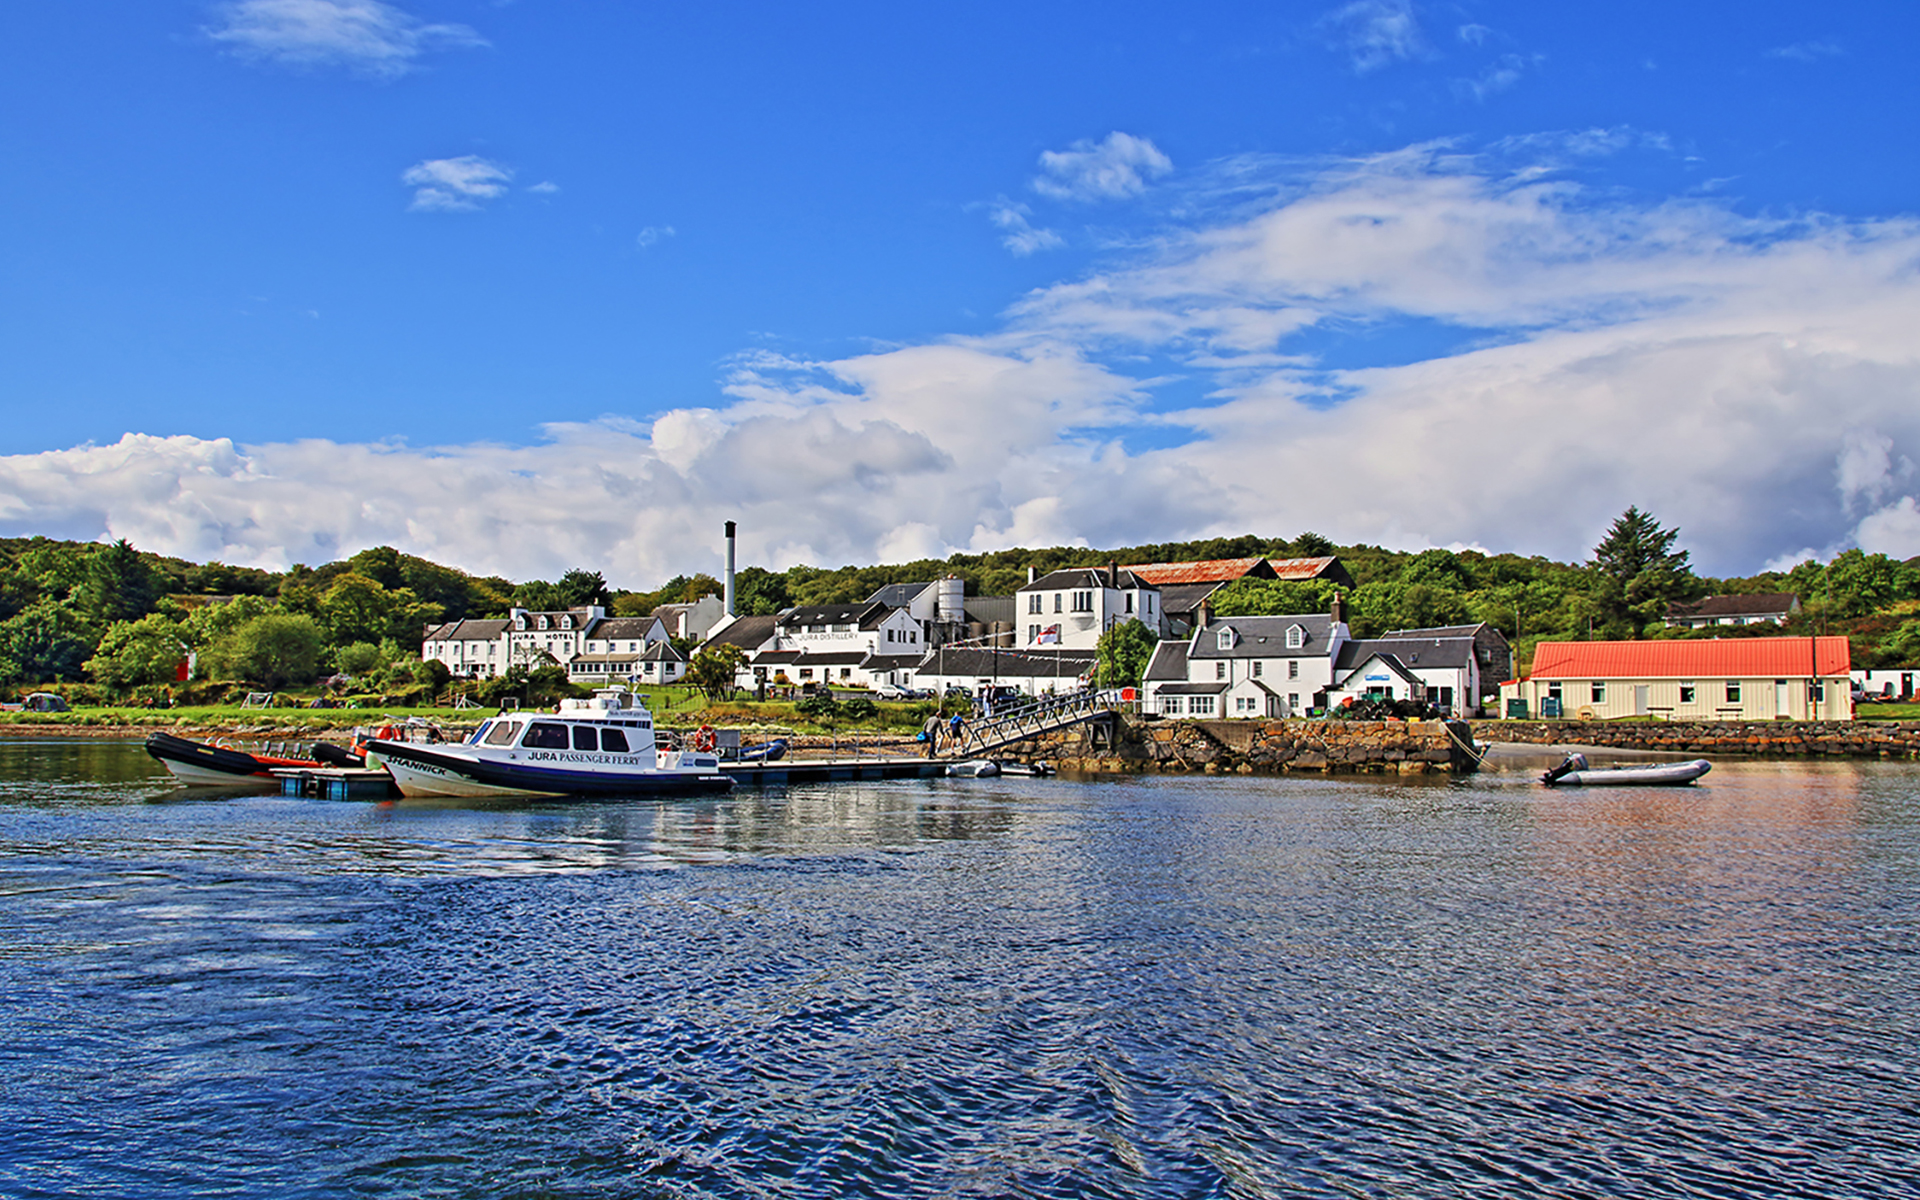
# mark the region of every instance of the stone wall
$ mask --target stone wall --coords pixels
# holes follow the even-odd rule
[[[1468,725],[1464,722],[1301,720],[1161,720],[1114,713],[1103,720],[1019,743],[1000,756],[1031,761],[1046,761],[1061,769],[1096,773],[1160,771],[1222,773],[1352,772],[1412,774],[1470,772],[1476,768]]]
[[[1920,759],[1920,722],[1835,721],[1679,722],[1653,721],[1609,722],[1575,721],[1485,721],[1472,723],[1474,735],[1482,741],[1539,744],[1567,744],[1700,754],[1730,754],[1769,757],[1827,756]]]

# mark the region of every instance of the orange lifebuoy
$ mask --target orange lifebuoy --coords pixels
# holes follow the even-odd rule
[[[395,741],[399,740],[399,734],[395,727],[390,725],[386,725],[379,728],[374,736],[378,740]]]
[[[697,751],[704,752],[713,752],[717,747],[717,735],[714,729],[709,725],[702,725],[692,739],[693,748]]]

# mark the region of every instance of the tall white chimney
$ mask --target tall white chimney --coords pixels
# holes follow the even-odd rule
[[[736,523],[730,520],[725,522],[726,557],[723,590],[724,614],[730,618],[735,615],[736,528]]]

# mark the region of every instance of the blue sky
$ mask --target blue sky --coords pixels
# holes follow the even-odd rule
[[[383,540],[469,567],[527,576],[590,560],[627,585],[710,564],[718,522],[739,516],[749,552],[772,566],[1072,540],[1102,544],[1249,530],[1576,555],[1631,502],[1680,525],[1703,563],[1728,572],[1855,545],[1920,554],[1913,351],[1917,90],[1906,58],[1920,20],[1913,5],[1359,3],[1242,5],[708,6],[481,0],[68,1],[0,14],[0,529],[97,537],[229,561],[310,561]],[[1660,443],[1723,442],[1684,457],[1647,454],[1648,431],[1672,420]],[[1593,458],[1576,479],[1536,465]]]

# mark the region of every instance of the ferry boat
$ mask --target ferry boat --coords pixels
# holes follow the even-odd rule
[[[504,713],[485,722],[463,743],[433,745],[374,738],[365,744],[369,762],[384,764],[404,797],[452,797],[610,795],[641,797],[685,796],[726,792],[734,781],[720,770],[717,754],[705,749],[671,749],[657,744],[651,714],[630,690],[618,686],[597,691],[590,700],[564,700],[555,713]]]

